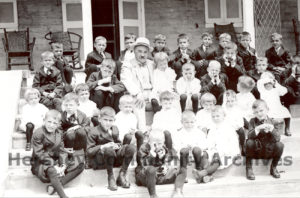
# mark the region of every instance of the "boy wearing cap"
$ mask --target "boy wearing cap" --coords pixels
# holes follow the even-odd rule
[[[91,95],[91,100],[94,101],[99,109],[103,107],[104,106],[109,106],[113,107],[116,111],[119,111],[118,103],[119,99],[125,90],[125,87],[122,82],[120,82],[117,78],[115,74],[113,74],[115,67],[115,62],[111,59],[104,59],[100,68],[100,70],[101,71],[92,73],[87,82],[87,84],[89,87]]]
[[[153,80],[154,62],[148,59],[148,56],[150,47],[150,43],[148,39],[143,37],[139,37],[136,41],[134,49],[135,58],[128,61],[124,61],[120,77],[122,82],[125,86],[130,95],[131,95],[136,99],[135,106],[135,110],[137,114],[139,122],[139,127],[138,125],[139,130],[146,131],[145,105],[145,101],[149,101],[153,86]]]
[[[166,36],[162,34],[159,34],[155,36],[154,41],[154,47],[152,52],[151,53],[152,57],[154,57],[156,53],[160,52],[164,52],[168,55],[170,55],[170,50],[166,45]]]
[[[94,45],[94,50],[87,55],[85,66],[86,79],[84,80],[86,81],[88,80],[90,75],[94,72],[100,71],[99,70],[99,66],[105,58],[112,58],[111,54],[107,52],[105,52],[105,50],[107,46],[107,42],[106,38],[102,36],[99,36],[95,38]]]

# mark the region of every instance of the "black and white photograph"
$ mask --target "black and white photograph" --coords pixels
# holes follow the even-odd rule
[[[0,197],[57,198],[84,198],[109,197],[113,198],[206,197],[300,197],[300,99],[300,0],[0,0],[0,121],[1,125],[0,140]]]

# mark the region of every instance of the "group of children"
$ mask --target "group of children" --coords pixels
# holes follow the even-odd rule
[[[198,183],[206,183],[213,179],[212,175],[217,169],[229,167],[241,155],[246,157],[246,177],[251,180],[255,179],[252,167],[252,159],[262,158],[273,159],[269,174],[278,179],[280,175],[276,167],[282,154],[284,146],[280,141],[278,125],[281,118],[285,122],[285,135],[290,136],[290,114],[288,108],[291,104],[299,102],[300,74],[300,56],[296,55],[292,57],[282,46],[282,35],[275,33],[270,36],[272,46],[266,53],[266,57],[256,57],[255,50],[250,47],[251,35],[244,31],[238,44],[232,42],[229,33],[220,34],[218,47],[212,45],[213,36],[209,33],[202,33],[202,45],[193,51],[189,47],[189,37],[185,34],[180,34],[177,39],[178,49],[172,53],[166,46],[166,37],[160,34],[155,37],[153,51],[135,52],[136,35],[130,34],[125,37],[125,48],[117,62],[112,60],[110,54],[106,51],[106,39],[101,36],[95,38],[94,51],[88,54],[85,66],[86,82],[76,85],[72,70],[63,56],[63,45],[59,43],[51,43],[52,52],[48,51],[41,54],[41,66],[35,75],[32,88],[26,90],[25,97],[27,104],[23,107],[20,128],[26,132],[27,141],[26,150],[33,148],[32,161],[32,173],[36,175],[44,182],[51,182],[46,191],[50,194],[57,192],[60,197],[66,197],[62,186],[83,172],[84,168],[102,169],[106,168],[108,176],[108,188],[114,191],[119,187],[130,188],[130,182],[127,177],[127,170],[136,153],[136,163],[135,174],[137,185],[146,186],[151,197],[156,197],[155,184],[175,184],[173,195],[182,194],[183,185],[186,181],[188,165],[192,157],[195,164],[193,175]],[[149,92],[146,103],[151,104],[154,113],[153,124],[146,129],[139,127],[140,118],[136,112],[136,108],[141,105],[134,95],[128,94],[125,86],[120,78],[123,72],[122,63],[135,58],[137,53],[144,53],[140,56],[154,64],[151,73],[151,85],[144,85]],[[113,171],[114,166],[122,166],[116,181]],[[173,166],[175,160],[180,160],[179,166]]]

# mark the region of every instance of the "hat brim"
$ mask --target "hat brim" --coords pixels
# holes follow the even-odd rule
[[[148,44],[144,43],[138,43],[134,45],[134,49],[135,48],[139,46],[144,46],[148,48],[149,50],[150,48],[150,46]]]

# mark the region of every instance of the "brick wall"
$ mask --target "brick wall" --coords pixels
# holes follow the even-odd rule
[[[214,33],[214,28],[205,28],[205,13],[204,0],[145,0],[145,11],[146,31],[146,35],[153,43],[154,36],[159,33],[167,35],[167,44],[169,48],[173,51],[177,48],[177,36],[181,33],[185,33],[189,35],[191,40],[190,44],[190,48],[193,49],[200,45],[201,33],[206,31]],[[240,32],[242,28],[236,28],[236,31]]]
[[[285,47],[293,54],[295,54],[296,49],[295,44],[295,40],[292,21],[293,18],[297,20],[298,20],[298,13],[297,0],[281,0],[280,5],[281,25],[281,33],[283,36],[283,42]]]
[[[50,31],[62,31],[63,27],[62,26],[62,14],[61,1],[51,0],[39,0],[41,1],[33,0],[17,0],[18,20],[19,30],[22,30],[29,26],[30,34],[30,42],[33,37],[37,37],[33,51],[33,63],[35,68],[39,68],[40,56],[41,52],[51,49],[49,47],[49,41],[44,39],[44,35]],[[0,70],[5,70],[6,68],[5,51],[4,53],[2,42],[0,48]]]

